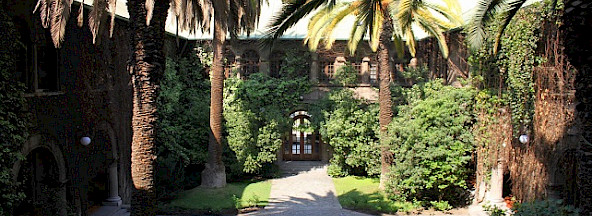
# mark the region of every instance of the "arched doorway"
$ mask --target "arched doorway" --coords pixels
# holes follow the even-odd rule
[[[293,121],[291,132],[284,143],[283,154],[283,160],[321,160],[321,155],[322,141],[318,132],[312,129],[310,119],[310,115],[304,111],[298,111],[291,114],[290,117]]]
[[[53,144],[50,140],[46,139],[39,135],[33,135],[23,147],[22,152],[26,159],[18,162],[13,166],[13,172],[14,180],[22,183],[20,186],[25,195],[25,199],[20,202],[14,210],[14,215],[65,215],[67,206],[66,195],[66,180],[64,160],[58,147]]]

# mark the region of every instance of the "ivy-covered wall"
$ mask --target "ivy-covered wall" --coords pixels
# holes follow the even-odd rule
[[[27,121],[25,107],[25,101],[23,96],[24,88],[13,78],[13,72],[16,65],[16,55],[12,51],[17,49],[19,39],[11,19],[5,11],[3,7],[0,7],[0,48],[0,82],[0,150],[0,184],[0,215],[11,215],[12,210],[18,202],[24,198],[22,191],[17,190],[17,182],[13,182],[13,164],[22,158],[20,151],[27,137]]]

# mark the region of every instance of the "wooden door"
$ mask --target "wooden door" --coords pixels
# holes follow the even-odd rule
[[[321,144],[318,138],[319,137],[317,132],[312,132],[306,129],[310,126],[310,121],[308,116],[302,115],[294,117],[294,124],[290,135],[284,144],[283,152],[284,160],[320,160],[320,152]]]

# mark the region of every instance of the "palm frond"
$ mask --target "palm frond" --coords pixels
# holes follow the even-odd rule
[[[82,27],[84,20],[83,21],[84,17],[84,0],[82,0],[80,4],[80,6],[77,19],[77,23],[78,27]]]
[[[54,5],[53,11],[51,15],[51,26],[50,31],[53,43],[56,48],[59,48],[61,45],[61,43],[64,39],[65,32],[68,18],[69,18],[71,8],[72,0],[56,0]]]
[[[110,37],[112,37],[114,28],[115,20],[116,4],[117,0],[109,0],[108,9],[109,7],[110,16],[111,20],[110,21],[110,26],[109,33]]]
[[[150,26],[150,22],[152,18],[153,14],[155,1],[153,0],[147,0],[145,1],[146,17],[146,25],[149,26]]]
[[[307,15],[324,5],[328,5],[331,6],[335,5],[336,0],[294,0],[284,4],[281,12],[273,17],[271,24],[268,28],[267,33],[267,37],[262,41],[266,44],[270,45],[286,31]]]
[[[474,12],[466,28],[467,30],[467,41],[471,50],[477,50],[483,45],[484,41],[487,36],[485,31],[485,27],[489,25],[493,22],[495,15],[499,13],[503,10],[504,6],[504,0],[480,0],[475,7]]]
[[[89,27],[91,31],[91,33],[93,37],[93,43],[96,43],[96,39],[98,35],[98,31],[99,31],[102,19],[107,8],[107,4],[106,0],[94,0],[92,9],[89,15]]]
[[[421,16],[419,16],[417,20],[420,27],[431,35],[435,37],[443,56],[443,58],[448,58],[449,50],[448,52],[448,47],[447,45],[445,36],[443,35],[443,31],[437,26],[433,25],[431,20],[429,19],[425,19],[425,17]]]
[[[324,39],[325,49],[331,49],[335,39],[333,36],[335,28],[344,18],[356,11],[357,7],[356,3],[352,3],[346,8],[342,10],[332,19],[331,23],[327,26],[325,30],[324,29],[325,34]]]
[[[501,18],[502,22],[498,28],[495,37],[495,43],[493,48],[494,54],[498,52],[502,35],[504,31],[509,24],[511,20],[526,1],[527,0],[512,0],[507,3],[507,6],[506,11],[501,14]]]
[[[368,25],[365,24],[359,25],[354,24],[354,28],[352,28],[352,30],[350,34],[350,38],[348,41],[347,46],[351,56],[354,54],[356,50],[360,40],[362,39],[366,31]],[[363,17],[362,17],[357,16],[356,23],[365,22]]]

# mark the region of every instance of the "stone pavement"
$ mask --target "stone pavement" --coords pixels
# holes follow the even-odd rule
[[[319,162],[303,161],[291,161],[280,164],[280,168],[284,173],[284,177],[272,180],[272,183],[269,204],[262,210],[245,214],[242,215],[293,215],[312,216],[317,215],[322,216],[343,215],[364,216],[364,214],[348,210],[342,208],[338,201],[335,188],[332,180],[327,174],[327,164]]]

